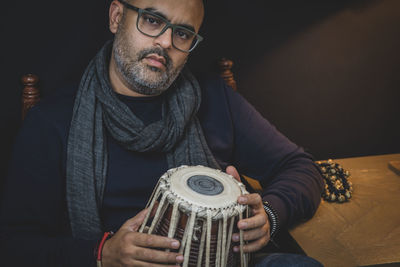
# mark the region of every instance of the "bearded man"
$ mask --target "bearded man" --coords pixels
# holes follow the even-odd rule
[[[109,10],[109,28],[116,35],[113,41],[107,42],[88,66],[78,86],[62,90],[32,108],[25,120],[16,142],[1,211],[1,245],[2,259],[14,266],[93,266],[96,262],[102,266],[174,266],[183,262],[183,256],[175,251],[180,245],[180,241],[171,238],[137,232],[148,210],[142,210],[160,176],[168,169],[182,165],[203,165],[224,170],[239,180],[239,172],[259,180],[265,188],[262,195],[255,193],[239,197],[238,202],[251,206],[252,216],[238,222],[238,228],[244,230],[245,252],[256,252],[263,248],[277,231],[312,216],[319,205],[322,186],[322,178],[310,155],[281,134],[237,93],[233,92],[221,79],[215,77],[197,80],[185,66],[189,54],[203,39],[198,33],[204,17],[204,8],[202,0],[113,0]],[[265,257],[259,265],[276,264],[293,266],[293,262],[321,266],[310,258],[290,255],[281,256]],[[99,251],[98,241],[104,236],[109,236]],[[231,238],[237,243],[240,234],[236,233]],[[235,245],[233,249],[237,254],[239,249]]]

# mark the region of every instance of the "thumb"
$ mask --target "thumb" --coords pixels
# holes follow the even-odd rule
[[[226,168],[226,173],[234,177],[237,181],[241,182],[240,176],[237,170],[234,166],[231,165]]]
[[[142,224],[148,212],[148,209],[143,209],[145,210],[140,211],[137,215],[130,219],[125,222],[121,227],[122,228],[124,228],[130,231],[137,232]]]

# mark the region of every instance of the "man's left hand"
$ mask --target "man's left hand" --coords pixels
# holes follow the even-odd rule
[[[270,238],[270,226],[268,217],[264,209],[261,197],[258,193],[251,194],[243,195],[238,198],[238,204],[249,205],[250,211],[250,217],[245,219],[240,220],[238,223],[238,228],[243,230],[243,237],[244,241],[250,241],[243,248],[244,252],[254,252],[259,250],[265,246],[269,242]],[[226,169],[226,173],[230,174],[236,179],[240,182],[240,177],[235,167],[229,165]],[[239,241],[239,233],[232,234],[232,239],[235,243]],[[236,246],[233,248],[235,252],[239,252],[239,246]]]

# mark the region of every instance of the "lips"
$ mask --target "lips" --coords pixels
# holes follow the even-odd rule
[[[145,58],[148,64],[155,67],[159,68],[161,67],[165,67],[166,65],[166,59],[164,57],[156,55],[157,54],[151,54],[145,57]]]

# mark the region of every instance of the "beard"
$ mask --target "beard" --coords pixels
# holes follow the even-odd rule
[[[158,95],[167,90],[179,74],[187,60],[185,60],[180,66],[173,66],[172,60],[164,49],[160,47],[152,47],[138,51],[134,44],[130,43],[126,38],[127,34],[122,22],[115,36],[113,47],[114,59],[118,71],[127,84],[129,89],[137,93],[145,95]],[[150,66],[142,62],[142,60],[152,53],[165,58],[165,70]]]

